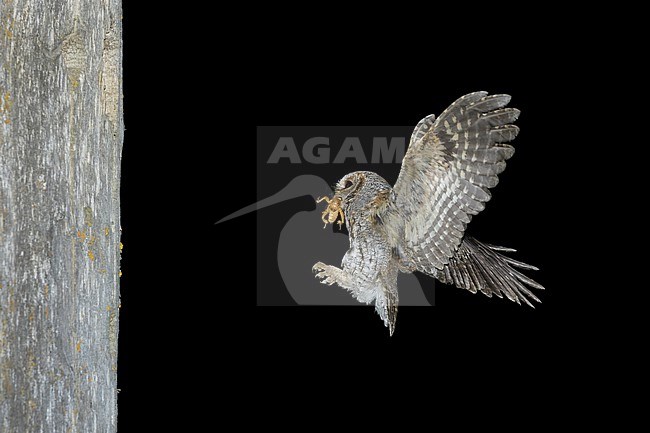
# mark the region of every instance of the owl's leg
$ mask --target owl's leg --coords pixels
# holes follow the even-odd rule
[[[331,285],[335,283],[342,287],[351,291],[355,291],[354,279],[346,272],[334,266],[328,265],[318,261],[311,269],[316,273],[315,278],[322,279],[321,283]]]

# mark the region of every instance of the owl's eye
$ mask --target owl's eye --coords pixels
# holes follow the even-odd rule
[[[353,181],[347,180],[344,185],[344,189],[348,189],[348,188],[352,187],[353,183],[351,182]]]

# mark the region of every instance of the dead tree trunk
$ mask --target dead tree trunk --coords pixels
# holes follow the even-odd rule
[[[117,420],[117,393],[116,384],[119,287],[120,233],[119,194],[120,162],[123,133],[121,67],[121,0],[4,0],[0,2],[0,432],[116,432]]]

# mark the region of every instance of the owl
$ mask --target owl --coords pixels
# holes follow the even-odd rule
[[[517,136],[519,128],[513,124],[521,112],[514,108],[505,108],[512,97],[504,94],[489,95],[485,92],[475,92],[459,98],[437,117],[430,115],[421,120],[414,129],[394,188],[376,172],[358,171],[345,176],[336,184],[333,198],[322,197],[329,203],[322,216],[324,223],[345,223],[349,233],[350,248],[343,257],[341,268],[318,262],[312,268],[323,284],[335,284],[349,291],[354,298],[365,304],[374,303],[375,309],[392,336],[395,328],[398,305],[397,277],[399,272],[419,272],[473,293],[481,292],[489,297],[493,295],[532,306],[531,301],[541,302],[529,288],[544,289],[541,285],[521,273],[519,269],[534,270],[538,269],[502,254],[516,250],[486,244],[466,235],[465,231],[473,216],[481,212],[491,197],[489,189],[497,185],[499,174],[506,168],[506,162],[515,152],[509,143]]]

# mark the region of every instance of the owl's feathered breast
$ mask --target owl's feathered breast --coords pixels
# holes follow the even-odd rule
[[[364,236],[364,235],[374,233],[371,237],[388,242],[387,235],[385,232],[380,216],[384,211],[391,197],[392,188],[388,182],[380,176],[372,172],[358,172],[359,182],[357,188],[344,199],[342,205],[346,220],[346,226],[348,229],[351,240]]]

